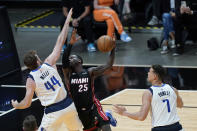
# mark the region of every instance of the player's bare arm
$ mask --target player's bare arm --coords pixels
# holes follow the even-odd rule
[[[12,101],[12,106],[17,109],[23,109],[27,108],[31,106],[32,100],[36,86],[35,81],[30,78],[28,78],[26,84],[26,94],[23,100],[22,100],[19,104],[17,100],[12,100],[11,103]]]
[[[143,93],[142,100],[142,105],[140,109],[140,111],[133,113],[129,113],[126,109],[125,107],[117,106],[119,105],[114,105],[113,108],[114,112],[115,112],[121,115],[126,116],[132,119],[137,120],[144,121],[146,118],[149,112],[151,106],[152,96],[152,95],[150,91],[146,91]]]
[[[68,82],[69,74],[71,71],[69,64],[69,57],[71,52],[72,46],[73,44],[77,42],[80,38],[81,37],[77,37],[76,39],[76,35],[77,31],[76,29],[73,29],[70,41],[67,48],[66,49],[65,51],[64,49],[62,60],[62,66],[63,64],[62,68],[64,76],[65,82],[67,83]]]
[[[57,39],[55,46],[51,54],[46,58],[45,62],[53,66],[55,66],[57,60],[59,59],[62,47],[63,47],[63,43],[64,44],[67,37],[68,32],[69,28],[69,24],[72,14],[72,9],[70,9],[69,13],[66,20],[63,28]]]
[[[114,62],[115,56],[115,47],[114,47],[111,52],[107,63],[106,65],[102,65],[97,67],[93,67],[88,69],[90,76],[92,76],[96,77],[104,73],[105,70],[106,72],[106,70],[111,68]]]
[[[182,108],[183,106],[183,102],[181,96],[179,94],[177,89],[173,87],[174,90],[177,96],[177,107]]]
[[[67,17],[68,15],[68,8],[67,7],[63,7],[62,10],[64,16]]]

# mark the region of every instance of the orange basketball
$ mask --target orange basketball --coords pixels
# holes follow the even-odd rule
[[[112,50],[114,46],[114,44],[113,40],[110,36],[106,35],[104,35],[100,37],[99,38],[97,41],[97,48],[102,52],[108,52]]]

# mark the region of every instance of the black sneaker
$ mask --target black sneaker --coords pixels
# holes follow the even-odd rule
[[[174,53],[171,55],[176,56],[178,56],[182,54],[183,54],[184,49],[180,47],[176,47],[176,49]]]

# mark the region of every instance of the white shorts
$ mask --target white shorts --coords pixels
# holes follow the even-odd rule
[[[82,129],[82,124],[78,116],[75,106],[73,102],[71,105],[66,108],[59,111],[53,112],[46,114],[44,113],[40,127],[39,127],[38,131],[56,131],[60,130],[60,127],[67,128],[69,130],[78,130]],[[62,128],[61,130],[63,130]]]

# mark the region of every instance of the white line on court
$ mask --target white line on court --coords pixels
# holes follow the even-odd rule
[[[13,108],[9,110],[4,112],[1,114],[0,113],[0,117],[9,113],[17,109]],[[38,98],[34,98],[33,100],[32,98],[32,102],[36,101],[37,99],[38,101]]]
[[[106,98],[105,98],[102,100],[100,101],[102,102],[111,98],[111,97],[115,97],[115,96],[123,93],[127,90],[125,89],[112,95]]]
[[[180,92],[197,92],[197,90],[177,90]],[[124,89],[125,91],[129,90],[140,91],[138,90],[144,91],[148,89]]]

